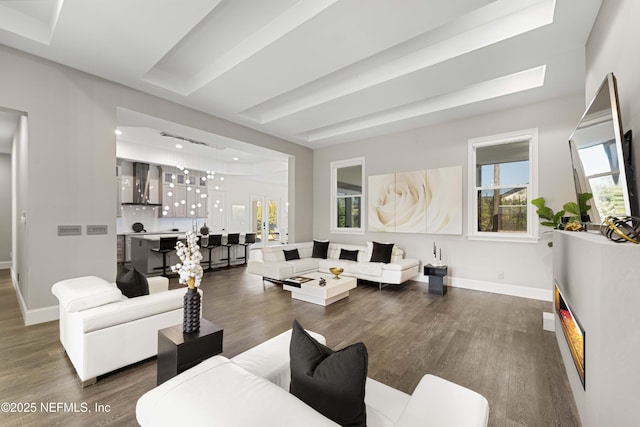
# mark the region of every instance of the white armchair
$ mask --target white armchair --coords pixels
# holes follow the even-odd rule
[[[63,281],[53,284],[52,291],[59,301],[59,318],[60,340],[84,387],[95,383],[98,376],[153,356],[157,354],[157,330],[182,323],[185,288],[168,290],[168,279],[164,277],[148,277],[150,295],[131,298],[124,297],[115,284],[94,276],[87,276]]]

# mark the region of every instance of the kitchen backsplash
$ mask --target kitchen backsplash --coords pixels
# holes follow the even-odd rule
[[[122,207],[122,216],[117,218],[117,234],[133,232],[133,224],[137,223],[141,223],[145,232],[168,232],[176,229],[182,232],[192,229],[195,223],[198,231],[206,219],[202,218],[195,219],[189,218],[158,218],[158,211],[161,207],[141,206],[125,206]]]

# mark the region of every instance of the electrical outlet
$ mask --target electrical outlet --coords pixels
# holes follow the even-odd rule
[[[502,280],[503,278],[504,280],[504,273],[503,271],[499,271],[497,275],[498,279]]]

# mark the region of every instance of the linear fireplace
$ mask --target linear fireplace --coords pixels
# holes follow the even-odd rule
[[[582,383],[583,388],[585,388],[585,332],[577,318],[568,306],[556,283],[555,290],[555,308],[561,323],[565,338],[568,344],[575,365]]]

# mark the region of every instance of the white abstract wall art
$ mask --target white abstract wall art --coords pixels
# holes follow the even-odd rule
[[[462,234],[462,166],[369,176],[368,187],[368,230],[380,232],[403,232],[441,234]]]
[[[434,234],[462,234],[462,166],[455,166],[453,167],[443,168],[427,170],[427,190],[431,197],[429,205],[426,213],[427,219],[427,233]]]
[[[389,232],[395,231],[395,200],[396,196],[395,189],[395,174],[387,174],[381,175],[369,176],[368,186],[369,190],[368,226],[370,231]]]
[[[427,231],[427,223],[426,218],[429,196],[427,193],[427,175],[425,170],[408,172],[397,173],[395,186],[396,212],[395,222],[396,226],[396,232],[412,232],[423,233]]]

